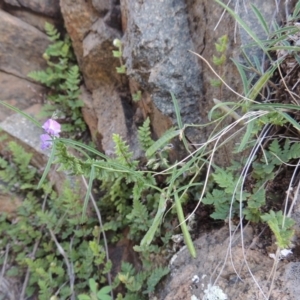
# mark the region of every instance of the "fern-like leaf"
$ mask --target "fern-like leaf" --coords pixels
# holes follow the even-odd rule
[[[154,143],[154,142],[151,137],[150,118],[149,120],[149,117],[144,121],[143,126],[139,127],[138,132],[138,137],[141,148],[145,151],[147,151]]]
[[[59,40],[60,36],[59,32],[57,30],[54,25],[50,24],[51,23],[46,22],[44,27],[47,35],[48,35],[48,37],[51,41],[55,41]]]
[[[116,160],[121,163],[121,164],[130,168],[135,167],[139,164],[138,163],[137,161],[133,161],[132,156],[133,158],[133,153],[129,151],[129,145],[126,144],[126,142],[124,142],[119,134],[113,134],[113,136],[112,138],[115,143],[115,148]]]
[[[147,290],[146,290],[142,293],[150,293],[154,291],[155,287],[162,278],[170,272],[171,271],[167,268],[164,268],[161,267],[157,268],[152,271],[150,276],[147,281]]]

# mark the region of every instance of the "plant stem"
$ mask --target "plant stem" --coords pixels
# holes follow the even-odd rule
[[[175,204],[175,205],[178,217],[180,224],[181,229],[183,234],[184,240],[190,253],[193,258],[196,258],[196,251],[192,240],[189,232],[187,226],[183,212],[181,203],[176,190],[175,192],[174,190]]]

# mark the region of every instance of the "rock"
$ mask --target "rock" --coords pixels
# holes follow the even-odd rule
[[[21,7],[20,3],[16,0],[4,0],[5,3],[16,7]]]
[[[0,72],[0,100],[1,100],[21,110],[27,109],[38,103],[41,103],[43,100],[46,92],[45,88],[37,84],[35,84],[19,77],[5,73],[6,72]],[[0,122],[5,120],[9,116],[15,113],[15,112],[1,105],[0,114]]]
[[[13,6],[26,8],[33,11],[34,12],[53,17],[58,17],[60,14],[59,0],[42,0],[44,1],[36,0],[4,0],[4,2]]]
[[[123,2],[121,9],[123,16],[123,25],[126,25],[123,41],[124,47],[124,57],[126,61],[127,75],[138,84],[140,90],[151,95],[151,100],[159,111],[167,118],[171,119],[173,124],[176,124],[176,118],[170,92],[174,93],[179,103],[182,118],[184,123],[190,123],[199,124],[201,120],[200,112],[202,108],[201,102],[202,92],[201,66],[197,63],[197,58],[188,51],[195,50],[190,33],[185,1],[162,1],[158,2],[144,1],[146,2],[128,0]],[[198,130],[187,130],[188,138],[193,142],[203,141],[203,137]]]
[[[46,63],[42,56],[49,43],[47,36],[32,26],[5,12],[0,10],[0,20],[1,18],[0,27],[0,71],[1,71],[26,79],[29,72],[46,68]]]
[[[70,35],[75,53],[80,67],[81,67],[83,58],[83,47],[82,43],[84,39],[88,34],[93,24],[97,21],[99,17],[99,13],[95,9],[89,1],[79,0],[60,0],[61,11],[63,16],[65,26],[69,35]]]
[[[48,16],[37,14],[30,11],[25,10],[21,8],[17,8],[5,7],[5,11],[17,18],[18,18],[24,22],[25,22],[43,32],[46,33],[44,28],[46,22],[53,24],[56,28],[61,29],[63,28],[63,23],[61,18],[52,18]]]
[[[119,60],[113,57],[112,52],[115,48],[113,45],[113,40],[120,37],[120,32],[113,28],[107,26],[103,19],[98,19],[93,25],[87,35],[82,42],[83,52],[81,70],[83,74],[87,88],[91,91],[95,89],[99,88],[99,84],[105,88],[104,84],[116,87],[121,84],[121,77],[116,71],[116,67],[120,66]]]
[[[61,0],[62,13],[64,18],[67,30],[73,42],[74,49],[82,72],[86,88],[82,96],[85,106],[83,109],[84,118],[89,127],[95,142],[99,149],[110,155],[114,152],[114,144],[112,140],[112,134],[116,133],[122,136],[127,142],[134,153],[135,157],[139,156],[140,151],[137,145],[137,130],[133,119],[134,109],[131,105],[131,97],[128,92],[128,83],[125,77],[119,75],[116,71],[116,67],[120,66],[120,61],[112,56],[112,50],[117,50],[113,45],[113,39],[121,37],[120,26],[120,18],[118,19],[119,6],[114,4],[114,1],[100,2],[93,1],[94,8],[89,2],[77,1],[70,4],[70,0]]]
[[[93,140],[97,142],[98,126],[98,119],[97,115],[93,106],[93,99],[92,94],[88,91],[84,85],[82,85],[80,89],[81,93],[80,97],[84,103],[84,108],[83,106],[82,111],[83,117],[89,129]],[[101,148],[101,143],[99,143],[99,147],[96,148]]]
[[[135,125],[132,121],[131,109],[127,103],[126,98],[122,99],[119,93],[112,88],[100,88],[93,91],[93,106],[98,119],[97,125],[97,129],[101,136],[101,149],[108,155],[112,155],[114,152],[114,147],[115,145],[112,139],[112,135],[115,133],[119,134],[131,147],[130,147],[134,152],[134,158],[140,157],[140,152],[137,139],[137,129]]]
[[[67,30],[72,40],[73,45],[81,71],[84,77],[87,88],[91,91],[99,87],[99,84],[115,85],[120,83],[120,77],[116,72],[116,67],[119,66],[119,60],[113,57],[112,52],[115,48],[113,45],[113,40],[120,37],[121,32],[107,25],[104,20],[100,15],[88,2],[80,1],[70,4],[70,0],[61,0],[61,4],[63,16]]]
[[[290,291],[292,297],[294,297],[294,299],[298,299],[299,298],[300,290],[300,263],[298,262],[291,262],[286,266],[285,271],[285,277],[284,277],[287,283],[288,290]]]
[[[22,202],[23,199],[19,196],[8,192],[2,192],[1,189],[1,183],[0,185],[0,209],[1,213],[7,213],[9,218],[13,218],[14,214],[19,206],[21,206]]]
[[[97,10],[100,15],[101,16],[105,16],[110,10],[112,6],[112,0],[92,0],[92,4],[95,9]]]
[[[274,260],[269,257],[260,248],[253,247],[254,235],[251,227],[247,226],[243,232],[243,246],[242,246],[239,232],[231,236],[232,240],[230,248],[229,245],[230,239],[228,229],[225,228],[205,234],[194,242],[197,252],[197,258],[193,259],[185,247],[173,257],[173,261],[171,265],[171,272],[165,284],[165,287],[158,293],[157,298],[167,300],[176,300],[191,299],[192,295],[196,296],[199,299],[204,299],[205,291],[210,286],[217,286],[227,295],[227,299],[243,300],[247,299],[264,300],[269,291],[273,264]],[[299,298],[293,296],[289,287],[289,278],[293,275],[295,279],[298,274],[298,270],[291,275],[283,275],[292,273],[288,271],[290,267],[286,261],[280,261],[276,271],[270,299],[278,300],[282,299],[289,300],[295,300]],[[207,299],[216,299],[212,297]]]

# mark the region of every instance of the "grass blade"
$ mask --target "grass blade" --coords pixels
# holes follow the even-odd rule
[[[270,30],[269,32],[269,28],[265,20],[265,19],[255,5],[251,4],[251,8],[256,16],[259,22],[264,30],[269,37]]]
[[[244,71],[244,66],[240,63],[234,59],[231,59],[237,68],[240,75],[240,77],[242,81],[243,86],[243,90],[245,95],[248,94],[249,90],[249,85],[245,70]]]
[[[48,174],[52,163],[55,157],[55,152],[56,144],[54,141],[52,144],[52,147],[49,159],[48,158],[47,164],[44,171],[42,176],[38,184],[37,189],[41,188],[41,186],[43,183],[45,179]]]
[[[184,126],[183,125],[180,113],[180,109],[178,103],[178,102],[175,96],[172,92],[170,92],[172,99],[175,110],[176,117],[179,129],[183,131]],[[186,150],[189,152],[190,152],[189,150],[188,143],[185,136],[182,131],[182,134],[180,134],[180,138],[181,137]]]
[[[166,204],[167,200],[165,197],[164,193],[161,193],[159,203],[157,212],[154,218],[153,222],[151,226],[143,238],[140,244],[141,247],[150,245],[159,226],[161,222],[166,209]]]
[[[87,207],[91,193],[92,189],[92,185],[95,178],[95,173],[94,166],[92,163],[89,179],[88,188],[85,196],[84,203],[82,211],[81,222],[83,223],[86,215]]]
[[[237,154],[238,153],[244,150],[244,149],[250,138],[252,134],[253,129],[255,121],[255,120],[251,121],[247,124],[247,126],[246,133],[244,134],[241,142],[237,150]]]
[[[33,123],[40,128],[41,128],[41,124],[36,120],[34,118],[27,114],[15,107],[5,102],[0,100],[0,104],[10,109],[23,116],[29,120]]]

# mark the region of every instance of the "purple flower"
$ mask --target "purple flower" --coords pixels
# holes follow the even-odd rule
[[[41,144],[41,149],[44,150],[48,149],[52,146],[53,140],[53,138],[58,137],[59,137],[59,133],[61,132],[61,126],[59,123],[52,119],[48,119],[43,125],[42,127],[45,131],[45,133],[40,136]]]
[[[61,125],[59,123],[52,119],[48,119],[43,125],[42,127],[48,135],[59,137],[59,133],[61,132]]]
[[[44,150],[49,149],[51,147],[52,143],[52,139],[50,135],[46,134],[42,134],[40,137],[41,143],[41,149]]]

